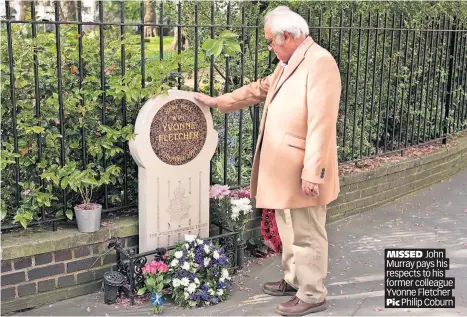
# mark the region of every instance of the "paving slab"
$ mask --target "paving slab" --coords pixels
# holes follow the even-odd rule
[[[313,315],[320,316],[467,316],[467,169],[451,178],[378,208],[327,225],[329,244],[329,272],[326,281],[329,293],[328,300],[330,307],[325,311]],[[451,309],[406,309],[384,308],[384,248],[446,248],[446,255],[450,260],[450,269],[446,272],[447,277],[455,277],[455,288],[453,293],[456,301],[456,307]],[[264,295],[261,290],[262,284],[268,281],[281,279],[281,258],[277,256],[263,260],[251,259],[249,265],[235,277],[233,295],[226,301],[210,308],[186,310],[167,304],[162,315],[169,316],[265,316],[276,315],[275,306],[288,298]],[[103,293],[99,292],[19,313],[18,316],[141,316],[153,315],[148,302],[135,306],[121,305],[104,305],[103,300]]]

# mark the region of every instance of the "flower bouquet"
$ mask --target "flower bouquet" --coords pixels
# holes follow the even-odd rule
[[[252,202],[250,199],[250,192],[248,187],[231,191],[228,185],[220,186],[222,185],[213,185],[210,190],[211,213],[214,221],[220,224],[238,232],[238,240],[243,243],[246,226],[251,219],[251,215],[254,208]]]
[[[177,245],[174,249],[170,251],[167,259],[168,267],[168,276],[170,276],[170,286],[172,290],[172,297],[175,303],[185,308],[202,307],[214,305],[224,300],[228,297],[231,285],[230,280],[228,260],[223,249],[207,240],[193,239]]]
[[[167,265],[161,261],[151,261],[142,268],[142,272],[145,277],[145,287],[138,290],[138,295],[143,295],[147,291],[151,293],[152,295],[151,299],[153,307],[153,314],[159,314],[162,312],[163,300],[163,296],[162,291],[164,288],[164,286],[170,282],[170,280],[167,275],[168,269]]]

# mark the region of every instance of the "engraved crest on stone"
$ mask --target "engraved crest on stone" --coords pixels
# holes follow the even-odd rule
[[[167,211],[171,219],[181,221],[184,217],[188,217],[191,206],[190,203],[189,198],[186,194],[186,190],[179,185],[173,192],[173,196],[170,200],[169,206]]]

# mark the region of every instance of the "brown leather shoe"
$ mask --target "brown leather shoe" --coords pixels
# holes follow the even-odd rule
[[[301,301],[297,296],[293,296],[288,302],[278,305],[276,309],[277,313],[284,316],[301,316],[322,311],[327,309],[328,307],[325,299],[323,302],[315,304],[311,304]]]
[[[282,281],[274,282],[269,282],[264,284],[263,287],[263,292],[269,295],[276,296],[292,296],[296,294],[297,290],[288,284],[285,280],[280,280]]]

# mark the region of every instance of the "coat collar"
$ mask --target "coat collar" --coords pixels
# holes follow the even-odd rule
[[[283,73],[276,82],[273,93],[271,97],[271,100],[286,80],[292,75],[295,70],[301,63],[304,59],[306,53],[310,47],[314,42],[314,41],[309,35],[300,45],[294,53],[288,63],[286,68]],[[281,74],[284,67],[280,63],[279,65],[280,69],[279,69],[278,73]]]

